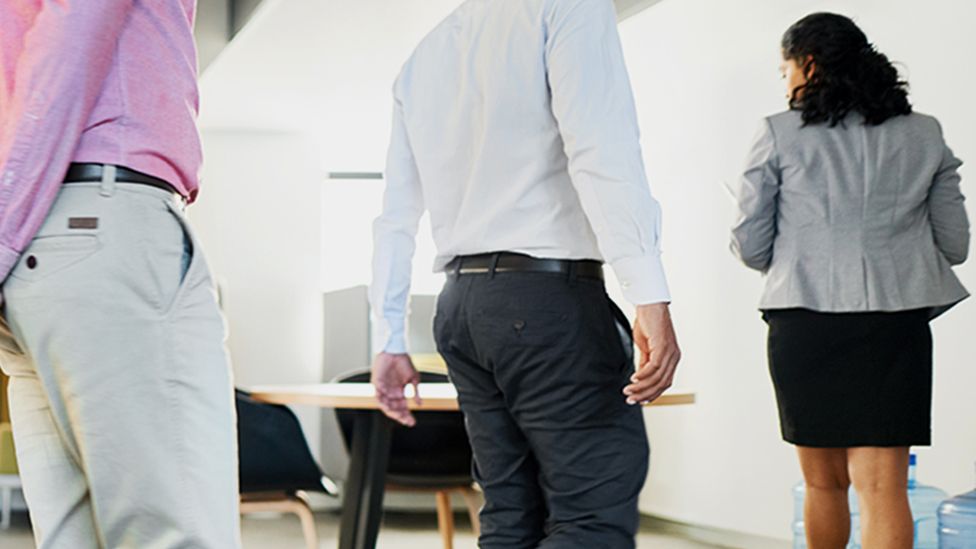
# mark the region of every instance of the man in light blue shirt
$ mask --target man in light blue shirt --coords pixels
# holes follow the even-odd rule
[[[383,350],[374,363],[373,380],[387,415],[412,426],[403,387],[418,380],[405,346],[404,323],[418,221],[429,210],[438,256],[434,268],[449,275],[438,305],[434,335],[458,391],[475,455],[475,476],[485,493],[480,547],[632,547],[637,526],[637,498],[646,476],[648,448],[639,404],[655,399],[670,386],[680,355],[668,313],[669,294],[660,255],[660,210],[649,189],[643,167],[636,116],[611,0],[468,0],[429,34],[406,63],[395,85],[394,127],[389,153],[383,214],[376,220],[371,302],[382,333]],[[613,267],[625,297],[638,308],[632,342],[626,320],[604,292],[602,262]],[[633,342],[643,351],[638,369],[634,369]]]

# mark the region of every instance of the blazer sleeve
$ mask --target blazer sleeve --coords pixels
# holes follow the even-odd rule
[[[928,198],[929,218],[936,246],[952,266],[965,262],[968,256],[970,237],[970,226],[965,205],[965,198],[960,189],[961,177],[958,171],[963,162],[953,154],[951,149],[941,140],[943,144],[942,160],[929,191]]]
[[[774,132],[768,119],[763,122],[748,156],[744,171],[733,191],[738,208],[738,218],[732,229],[730,250],[749,268],[763,272],[767,271],[772,260],[774,242],[776,234],[777,200],[780,187],[780,174]]]

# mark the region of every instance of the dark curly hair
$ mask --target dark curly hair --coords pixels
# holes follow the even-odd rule
[[[861,113],[867,125],[878,125],[895,116],[910,114],[913,110],[908,98],[908,83],[900,79],[898,71],[884,54],[880,53],[856,24],[848,17],[830,13],[816,13],[807,16],[792,25],[785,33],[782,40],[783,59],[794,60],[802,67],[806,67],[810,58],[813,62],[812,69],[808,74],[808,82],[794,93],[790,100],[790,109],[801,110],[804,125],[827,123],[833,127],[840,123],[852,112]]]

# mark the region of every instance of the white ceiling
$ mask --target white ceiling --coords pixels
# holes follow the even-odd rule
[[[204,130],[238,128],[299,132],[308,136],[321,152],[324,171],[381,171],[389,126],[391,85],[400,67],[418,41],[463,0],[265,0],[249,23],[204,73],[201,82],[202,104],[201,125]],[[617,0],[623,17],[660,0]]]

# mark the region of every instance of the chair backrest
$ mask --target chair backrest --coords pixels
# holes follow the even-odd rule
[[[391,445],[390,460],[387,473],[391,476],[406,480],[410,477],[424,478],[436,483],[437,478],[450,479],[469,479],[471,474],[472,452],[465,429],[463,415],[459,412],[428,412],[416,412],[417,424],[412,428],[398,426],[394,428]],[[336,414],[347,449],[351,447],[355,411],[337,409]],[[336,382],[362,383],[371,381],[369,370],[340,376]],[[421,372],[421,383],[444,383],[449,381],[446,375],[435,373]]]
[[[257,402],[246,391],[236,390],[240,463],[240,493],[275,491],[292,492],[302,490],[329,492],[322,482],[323,474],[312,456],[297,417],[288,407]]]

